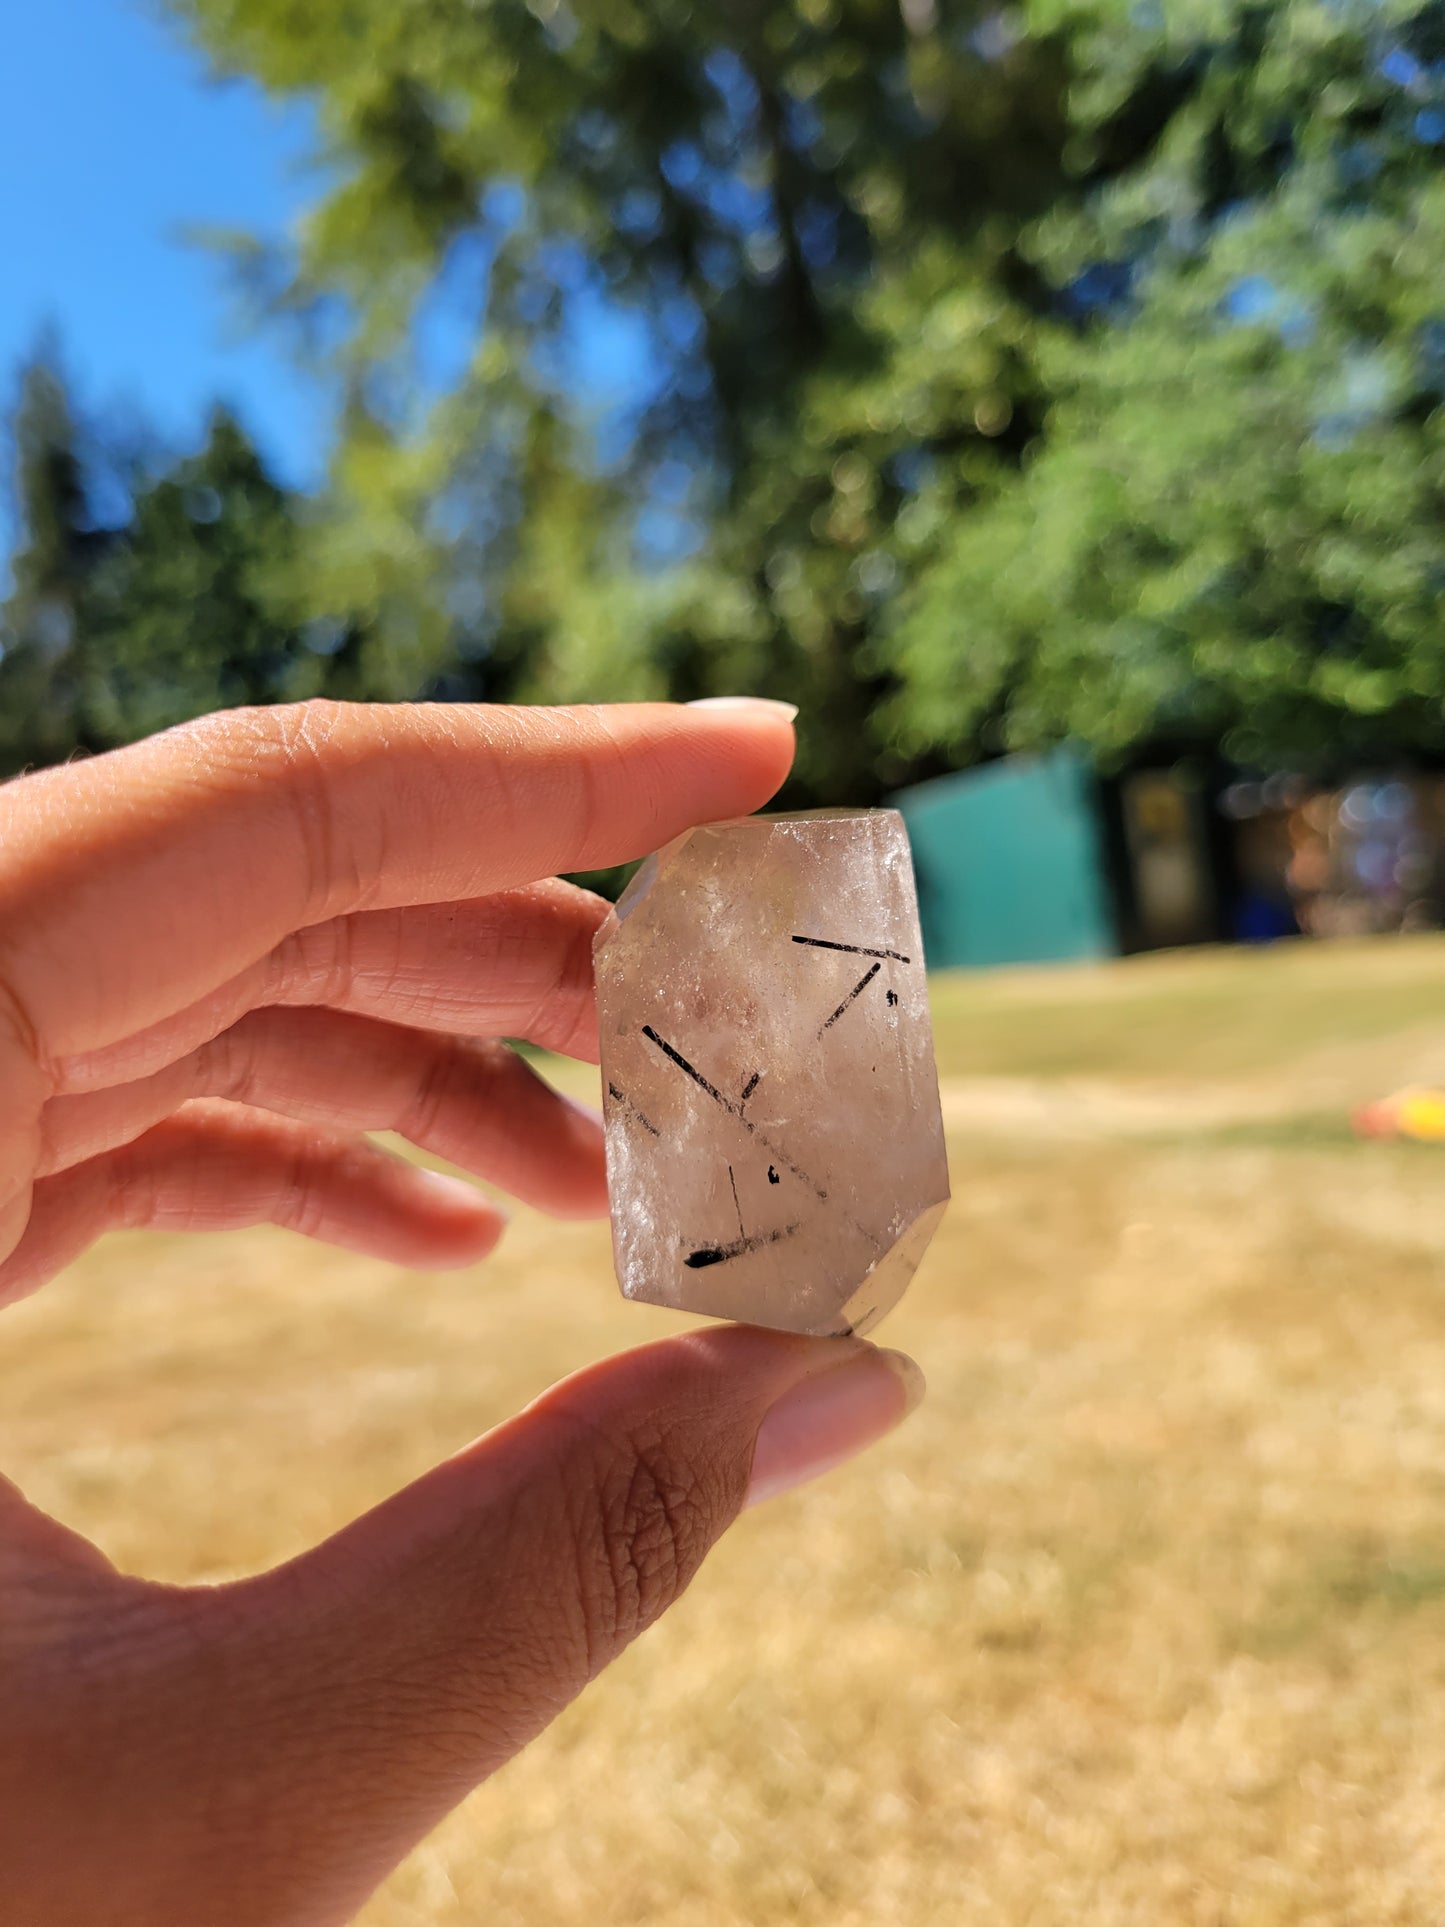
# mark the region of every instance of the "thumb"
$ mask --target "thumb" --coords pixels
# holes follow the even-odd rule
[[[251,1815],[252,1872],[269,1885],[237,1919],[341,1921],[453,1804],[538,1732],[687,1586],[709,1549],[745,1504],[773,1495],[851,1456],[898,1424],[923,1391],[912,1361],[855,1340],[820,1340],[731,1326],[663,1341],[584,1370],[293,1565],[228,1592],[226,1652],[215,1674],[226,1695],[228,1776],[248,1797],[282,1813],[287,1866],[267,1867],[268,1814]],[[326,1906],[314,1881],[325,1868]]]

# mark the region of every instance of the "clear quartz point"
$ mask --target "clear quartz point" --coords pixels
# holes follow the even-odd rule
[[[913,871],[904,822],[894,811],[835,810],[740,819],[693,828],[646,861],[597,935],[595,956],[614,1249],[619,1281],[627,1297],[698,1313],[809,1334],[866,1333],[902,1296],[945,1210],[949,1186]]]

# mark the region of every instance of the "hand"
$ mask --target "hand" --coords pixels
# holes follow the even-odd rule
[[[0,1303],[34,1289],[108,1227],[211,1229],[266,1221],[411,1265],[466,1265],[489,1251],[504,1221],[479,1191],[389,1157],[360,1134],[384,1127],[560,1215],[606,1210],[600,1127],[492,1039],[512,1034],[595,1060],[589,945],[605,905],[551,875],[638,857],[690,824],[758,808],[787,772],[792,732],[777,706],[741,703],[579,710],[311,706],[219,716],[123,751],[0,788]],[[187,1591],[129,1578],[0,1479],[0,1920],[36,1927],[219,1927],[342,1922],[451,1805],[531,1737],[680,1592],[739,1508],[847,1456],[900,1420],[916,1391],[907,1363],[863,1344],[712,1327],[607,1361],[575,1376],[319,1547],[282,1568],[226,1587]]]

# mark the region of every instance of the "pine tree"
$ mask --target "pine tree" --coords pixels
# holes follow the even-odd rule
[[[113,543],[112,534],[94,523],[87,492],[82,441],[56,347],[47,342],[22,369],[13,424],[14,488],[19,537],[11,565],[12,588],[0,616],[0,776],[35,763],[53,761],[76,749],[102,746],[85,703],[92,597],[97,573]]]

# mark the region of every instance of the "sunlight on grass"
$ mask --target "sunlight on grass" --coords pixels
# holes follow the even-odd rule
[[[741,1522],[678,1609],[412,1859],[364,1914],[368,1926],[627,1927],[644,1920],[688,1927],[914,1927],[918,1924],[1436,1922],[1445,1867],[1445,1153],[1350,1140],[1346,1107],[1445,1060],[1445,943],[1409,943],[1141,959],[1102,969],[947,980],[936,987],[956,1200],[918,1283],[884,1333],[923,1360],[932,1390],[920,1415],[869,1460]],[[7,1470],[124,1563],[166,1578],[214,1577],[276,1560],[336,1525],[579,1363],[685,1322],[617,1298],[603,1226],[559,1227],[521,1211],[497,1259],[476,1273],[428,1279],[261,1231],[204,1242],[118,1238],[5,1319],[0,1394]]]
[[[941,1064],[953,1073],[1035,1075],[1095,1074],[1112,1077],[1254,1075],[1286,1063],[1302,1052],[1378,1040],[1439,1018],[1445,986],[1445,941],[1432,936],[1393,943],[1283,944],[1265,950],[1187,951],[1149,955],[1097,966],[943,976],[935,981],[934,1009]]]

